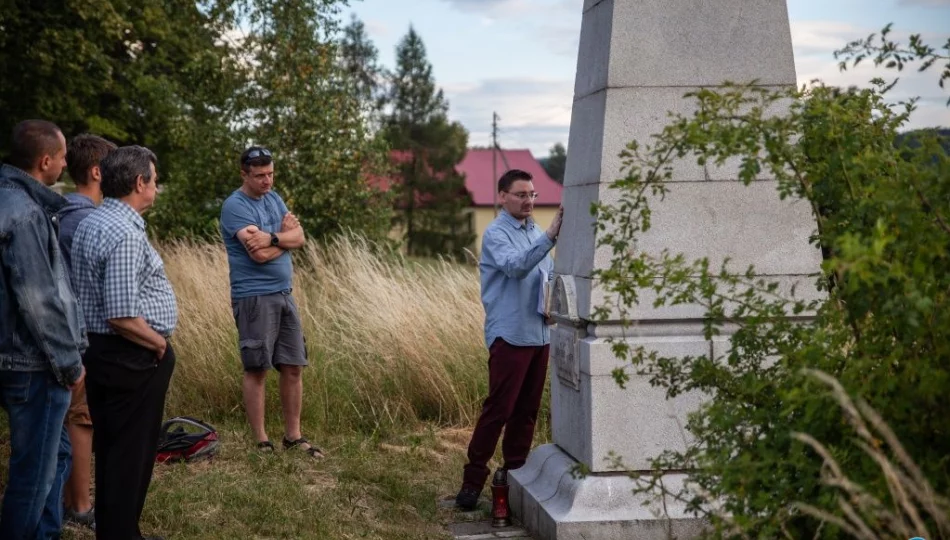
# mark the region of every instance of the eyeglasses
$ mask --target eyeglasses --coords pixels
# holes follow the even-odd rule
[[[535,192],[524,192],[512,193],[506,191],[506,193],[513,196],[522,201],[529,199],[533,201],[538,198],[539,194]]]
[[[247,164],[251,160],[256,159],[260,157],[265,157],[269,158],[273,156],[270,151],[265,148],[258,148],[260,149],[255,149],[249,152],[242,162],[242,164]]]

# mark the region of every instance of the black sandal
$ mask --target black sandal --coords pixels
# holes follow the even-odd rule
[[[271,441],[267,440],[268,441],[262,441],[257,443],[257,450],[264,452],[272,453],[276,451],[275,447]]]
[[[312,457],[317,459],[321,459],[325,457],[321,450],[312,445],[306,438],[302,437],[294,441],[290,441],[284,437],[282,442],[285,449],[291,449],[299,446],[306,443],[310,448],[306,448],[306,452]]]

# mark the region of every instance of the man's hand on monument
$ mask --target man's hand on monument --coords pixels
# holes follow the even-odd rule
[[[285,214],[282,221],[281,232],[285,232],[296,228],[300,226],[299,220],[295,216],[292,212],[287,212],[289,213]]]
[[[562,221],[564,211],[563,206],[560,206],[555,216],[547,230],[546,233],[548,237],[551,241],[555,241],[558,237]]]
[[[270,234],[262,231],[258,231],[250,235],[245,243],[247,249],[249,253],[253,253],[258,250],[266,248],[271,246],[271,238]]]

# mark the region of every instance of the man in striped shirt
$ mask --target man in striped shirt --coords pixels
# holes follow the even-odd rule
[[[151,478],[167,390],[174,367],[175,356],[169,340],[177,324],[177,303],[160,257],[148,241],[142,214],[153,205],[156,195],[156,156],[147,148],[130,146],[116,149],[101,161],[103,203],[77,228],[72,245],[72,282],[84,313],[90,345],[84,358],[87,371],[87,400],[96,432],[94,440],[97,538],[138,539],[142,537],[138,524]]]

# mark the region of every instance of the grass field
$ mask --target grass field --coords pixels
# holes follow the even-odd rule
[[[437,510],[437,499],[452,494],[463,462],[468,429],[438,429],[419,426],[416,431],[382,438],[357,434],[320,436],[320,443],[329,456],[318,462],[301,453],[279,451],[274,454],[257,454],[246,440],[246,429],[239,418],[218,425],[223,441],[219,455],[211,462],[157,466],[142,522],[143,533],[163,534],[168,539],[267,539],[290,538],[323,539],[446,539],[444,524],[451,514]],[[65,539],[94,539],[91,531],[66,528]]]
[[[160,248],[179,301],[180,321],[173,340],[179,360],[168,396],[166,416],[191,415],[215,424],[222,438],[220,454],[210,463],[158,466],[142,521],[143,532],[179,539],[270,538],[357,539],[409,539],[444,538],[444,523],[450,516],[437,510],[437,499],[456,493],[468,438],[487,386],[487,357],[482,336],[483,312],[479,299],[476,269],[448,263],[411,261],[352,238],[297,254],[294,292],[303,319],[311,365],[304,374],[303,432],[329,455],[319,462],[297,452],[256,453],[244,420],[240,389],[241,371],[229,298],[227,260],[221,245],[174,244]],[[275,376],[268,385],[268,433],[275,442],[282,436]],[[539,423],[538,443],[547,439],[548,412],[546,404]],[[68,528],[64,538],[93,538],[93,534]],[[6,453],[7,428],[0,419],[0,452]],[[4,457],[0,481],[6,478]]]

